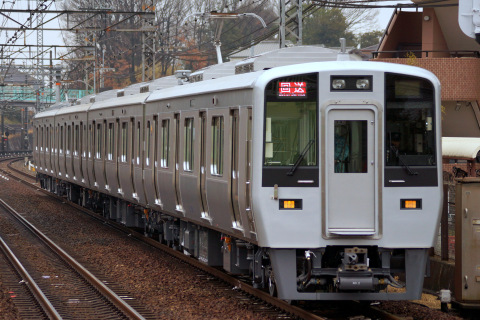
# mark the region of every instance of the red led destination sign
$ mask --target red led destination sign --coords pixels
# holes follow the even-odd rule
[[[279,82],[278,96],[283,97],[305,97],[306,95],[306,82]]]

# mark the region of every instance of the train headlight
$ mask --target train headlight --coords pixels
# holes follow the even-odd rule
[[[346,91],[350,92],[359,91],[372,91],[373,85],[373,76],[369,75],[331,75],[331,86],[330,91]]]
[[[333,79],[332,82],[332,87],[334,90],[338,90],[345,89],[346,85],[346,81],[343,79]]]
[[[370,83],[369,79],[357,79],[356,84],[356,88],[360,90],[366,90],[370,89]]]

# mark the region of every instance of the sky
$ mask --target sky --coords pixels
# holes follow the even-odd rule
[[[45,45],[62,45],[64,42],[64,37],[69,33],[63,33],[56,31],[44,31],[43,36]],[[379,13],[377,17],[377,30],[385,30],[394,10],[395,9],[378,9]],[[28,16],[24,14],[13,13],[9,16],[13,19],[10,20],[0,19],[0,25],[6,25],[10,27],[17,27],[20,26],[12,21],[13,20],[24,23]],[[36,44],[37,40],[37,35],[35,31],[28,31],[24,34],[22,34],[21,38],[16,41],[16,44],[21,44],[25,43],[30,44]],[[17,0],[14,8],[28,8],[26,7],[34,8],[36,5],[36,0]],[[0,31],[0,43],[6,43],[7,39],[11,38],[15,31]],[[58,18],[46,24],[45,28],[58,28],[59,26]],[[59,3],[63,2],[56,0],[49,9],[52,10],[61,10]],[[24,50],[26,51],[19,56],[28,57],[35,56],[35,52]],[[14,3],[10,1],[4,1],[3,8],[10,8],[11,5],[7,3]],[[387,2],[381,2],[378,4],[394,5],[397,1],[389,1]],[[25,60],[17,59],[14,64],[23,64]],[[43,20],[45,21],[53,17],[51,15],[46,15]],[[67,49],[57,49],[61,52],[65,52]],[[60,53],[54,51],[54,55],[58,55]],[[33,26],[35,26],[37,22],[33,21]],[[404,2],[411,3],[411,1],[401,1]],[[59,63],[58,59],[54,64]],[[33,48],[31,50],[35,51],[37,49]],[[44,56],[48,58],[48,53]],[[368,32],[372,30],[364,30]]]

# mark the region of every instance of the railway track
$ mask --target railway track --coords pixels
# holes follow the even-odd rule
[[[18,223],[3,221],[2,227],[2,233],[9,232],[14,248],[10,250],[5,241],[1,241],[3,251],[8,254],[8,258],[27,286],[46,316],[51,319],[71,318],[76,319],[107,319],[114,315],[118,319],[146,319],[140,313],[129,305],[102,282],[24,218],[4,201],[0,199],[0,205],[3,211],[9,213]]]
[[[333,315],[327,304],[313,304],[305,303],[301,305],[295,305],[289,302],[277,299],[265,292],[252,287],[251,285],[220,270],[204,265],[197,260],[187,256],[182,253],[143,235],[119,224],[106,219],[101,216],[73,203],[68,203],[68,205],[77,209],[100,221],[105,224],[107,224],[130,237],[146,243],[153,247],[157,248],[205,273],[210,275],[219,282],[224,284],[227,288],[232,287],[239,291],[243,292],[242,296],[256,301],[258,311],[270,314],[277,313],[277,318],[290,319],[329,319],[338,317],[338,311],[332,311],[337,312],[337,316]],[[404,319],[384,312],[382,310],[372,307],[351,302],[349,305],[343,304],[342,308],[342,319]],[[33,177],[13,167],[10,162],[8,166],[9,172],[4,172],[8,176],[34,188],[38,188],[38,186],[32,183]],[[36,189],[63,202],[66,199],[54,195],[41,189]],[[345,314],[346,310],[352,311]],[[23,177],[17,177],[17,173]]]

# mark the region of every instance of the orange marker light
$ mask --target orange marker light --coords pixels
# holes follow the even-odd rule
[[[284,208],[287,209],[294,209],[295,207],[295,201],[289,200],[285,200],[284,203]]]
[[[417,201],[415,200],[406,200],[405,203],[405,208],[409,209],[413,209],[417,208]]]

